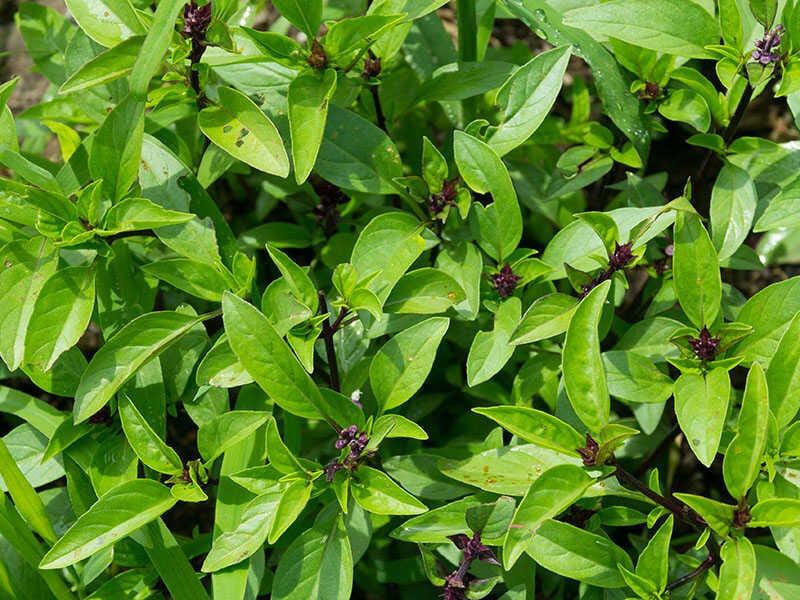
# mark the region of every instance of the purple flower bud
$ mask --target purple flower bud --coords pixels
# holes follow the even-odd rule
[[[343,465],[338,461],[333,461],[324,468],[325,479],[330,484],[334,479],[336,472],[343,468]]]
[[[451,206],[455,204],[455,199],[457,196],[457,185],[459,181],[458,177],[451,180],[443,182],[442,190],[439,193],[431,195],[428,200],[428,204],[429,210],[433,216],[437,216],[442,213],[447,206]]]
[[[780,61],[780,55],[772,50],[780,45],[782,35],[786,29],[782,25],[778,25],[771,31],[765,31],[761,40],[754,41],[756,48],[752,54],[752,59],[765,66]]]
[[[522,278],[521,276],[514,274],[508,263],[506,263],[500,270],[499,272],[491,275],[490,276],[492,284],[502,298],[506,298],[512,296],[518,283]]]
[[[609,271],[617,271],[626,267],[634,258],[632,251],[632,241],[621,245],[615,242],[615,249],[609,258]]]
[[[203,39],[210,23],[212,6],[210,2],[200,7],[194,0],[192,0],[184,6],[184,26],[181,34],[186,37]]]
[[[582,457],[584,466],[596,466],[597,457],[600,447],[597,441],[588,433],[586,435],[586,445],[583,447],[575,449]]]
[[[697,358],[704,362],[713,361],[717,354],[720,342],[720,338],[712,337],[705,324],[699,334],[698,338],[689,339],[689,344]]]
[[[337,439],[334,444],[336,449],[339,450],[343,449],[347,444],[348,443],[346,440],[342,439]]]

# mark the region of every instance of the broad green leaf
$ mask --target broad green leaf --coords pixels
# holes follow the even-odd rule
[[[152,21],[147,31],[147,35],[132,72],[129,83],[131,94],[138,98],[142,99],[146,97],[151,79],[158,73],[165,55],[173,39],[176,20],[185,3],[181,0],[161,0],[158,4]]]
[[[556,47],[573,45],[573,54],[585,60],[592,69],[593,79],[606,113],[611,119],[632,142],[642,162],[646,162],[650,145],[649,127],[645,123],[641,102],[630,92],[628,80],[623,74],[617,61],[607,49],[582,30],[564,24],[561,14],[546,0],[499,0],[500,5],[528,25],[531,29],[540,31],[550,44]]]
[[[524,142],[536,131],[550,111],[561,89],[563,77],[570,57],[570,47],[564,46],[538,55],[517,70],[498,91],[495,102],[503,108],[503,121],[496,129],[489,139],[489,144],[499,155],[503,156]]]
[[[18,390],[0,385],[0,413],[12,414],[30,424],[48,438],[52,438],[57,430],[65,421],[65,414],[43,401]]]
[[[585,30],[595,37],[604,36],[613,37],[629,43],[660,52],[695,58],[709,58],[709,53],[703,47],[718,42],[718,27],[713,17],[697,3],[680,0],[612,0],[600,5],[575,9],[564,14],[564,24]]]
[[[735,506],[727,504],[701,496],[691,494],[675,492],[675,497],[685,503],[702,517],[711,529],[719,535],[723,537],[727,536],[733,521],[734,512]]]
[[[414,497],[403,489],[383,472],[373,468],[361,465],[352,476],[350,488],[352,496],[358,504],[367,511],[374,514],[387,515],[419,514],[426,511],[427,507]]]
[[[640,553],[637,561],[636,574],[653,583],[658,591],[663,591],[667,584],[669,565],[669,553],[674,521],[673,515],[669,515],[659,529],[653,534],[644,550]]]
[[[77,29],[62,14],[50,7],[39,3],[31,2],[21,2],[14,16],[23,39],[37,68],[50,82],[60,85],[66,79],[64,54]]]
[[[675,410],[678,422],[698,460],[707,467],[713,462],[719,445],[727,414],[730,392],[730,380],[727,369],[717,368],[709,371],[704,375],[693,373],[683,373],[675,383],[674,393],[675,401]]]
[[[580,529],[572,525],[550,519],[541,524],[527,551],[537,563],[556,574],[602,588],[616,588],[624,586],[624,582],[617,568],[618,563],[632,571],[633,566],[630,558],[626,552],[606,537]]]
[[[516,345],[531,343],[552,337],[565,332],[578,305],[578,300],[571,296],[559,293],[554,293],[541,297],[534,301],[525,313],[510,339],[510,343]]]
[[[76,424],[85,421],[104,406],[126,381],[130,379],[140,367],[159,354],[194,327],[202,318],[170,311],[162,311],[142,315],[126,325],[101,347],[93,357],[82,377],[75,396],[74,417]]]
[[[137,180],[144,133],[144,101],[129,95],[110,112],[98,129],[94,132],[88,164],[90,173],[94,180],[103,180],[103,188],[111,199],[120,200],[125,196]]]
[[[719,573],[719,583],[717,591],[716,600],[745,600],[751,598],[756,574],[756,557],[752,543],[744,535],[727,539],[720,551],[722,562]]]
[[[489,492],[514,496],[523,496],[532,484],[543,472],[555,466],[564,464],[581,465],[581,461],[575,451],[574,458],[567,457],[563,453],[532,444],[524,444],[486,450],[463,460],[441,459],[439,465],[440,472],[455,480]]]
[[[276,9],[290,22],[303,32],[310,38],[316,38],[323,14],[323,0],[278,0],[273,2]]]
[[[440,250],[436,260],[436,267],[445,272],[455,279],[465,294],[465,299],[453,308],[463,317],[472,320],[477,316],[480,302],[480,282],[483,263],[480,251],[474,244],[461,242],[448,244]]]
[[[307,418],[319,418],[321,404],[320,391],[266,317],[253,306],[226,291],[222,298],[223,318],[230,345],[242,364],[260,386],[279,406],[291,413]]]
[[[800,312],[791,321],[770,361],[766,373],[769,390],[769,402],[770,408],[776,419],[779,428],[783,428],[790,424],[800,408],[800,346],[797,342],[800,337]]]
[[[508,496],[502,496],[493,502],[485,503],[468,508],[465,515],[467,524],[472,531],[481,533],[483,539],[496,538],[506,533],[513,519],[516,503],[515,499]]]
[[[85,64],[68,78],[59,89],[59,93],[66,94],[82,90],[127,76],[131,72],[144,40],[144,36],[135,36],[127,39],[100,54]]]
[[[406,438],[422,440],[427,440],[428,436],[423,428],[413,421],[402,415],[396,414],[383,414],[375,420],[373,427],[373,431],[380,431],[383,427],[387,427],[388,431],[385,438]]]
[[[393,180],[403,175],[402,162],[396,147],[390,138],[380,129],[369,121],[351,111],[332,104],[329,109],[324,138],[317,157],[315,171],[326,180],[343,189],[385,195],[399,192]]]
[[[44,371],[49,371],[61,354],[75,345],[88,326],[94,306],[95,288],[95,270],[90,267],[69,267],[58,271],[47,280],[38,295],[27,332],[25,343],[25,362],[41,366]]]
[[[382,466],[391,477],[396,480],[407,490],[419,498],[438,501],[452,500],[470,492],[470,487],[459,484],[443,475],[438,468],[439,457],[431,454],[422,454],[416,453],[409,455],[396,455],[387,460],[383,461]]]
[[[305,508],[311,495],[313,488],[312,482],[307,480],[295,479],[284,489],[279,503],[275,510],[274,518],[267,540],[269,544],[274,544],[282,535],[297,519]]]
[[[743,31],[742,20],[736,0],[719,0],[718,4],[720,24],[720,28],[724,42],[729,45],[740,51],[742,50],[743,36]]]
[[[220,415],[201,426],[197,433],[197,449],[207,465],[211,464],[215,458],[221,455],[229,448],[252,435],[268,420],[268,414],[258,411],[233,410]]]
[[[127,394],[121,393],[118,400],[118,410],[125,435],[131,447],[142,462],[149,467],[161,473],[172,475],[181,474],[183,470],[183,462],[175,451],[163,441],[142,415]]]
[[[419,89],[413,103],[452,102],[477,96],[498,88],[506,81],[513,71],[513,67],[510,63],[498,61],[486,61],[482,62],[455,62],[444,65],[435,70],[431,76]]]
[[[353,248],[350,261],[355,268],[359,278],[367,277],[377,272],[377,276],[369,283],[369,288],[384,302],[391,290],[411,265],[421,254],[425,246],[425,241],[422,236],[423,226],[417,219],[407,213],[389,212],[373,218],[361,232]]]
[[[209,385],[222,388],[238,387],[253,382],[252,376],[247,372],[230,347],[227,340],[227,336],[221,336],[214,345],[203,358],[197,368],[196,375],[196,384],[201,385]]]
[[[384,303],[383,308],[386,313],[432,314],[444,312],[449,308],[465,300],[465,294],[458,282],[448,274],[438,269],[426,267],[409,272],[399,279]]]
[[[314,166],[324,135],[329,103],[335,91],[337,82],[336,71],[332,69],[327,69],[321,73],[312,70],[303,72],[290,83],[287,97],[292,151],[296,182],[301,185],[308,177]]]
[[[261,548],[265,542],[275,517],[275,512],[282,495],[281,489],[267,491],[256,497],[246,505],[241,515],[239,524],[232,530],[224,532],[215,538],[211,548],[202,565],[202,572],[213,572],[241,562]]]
[[[213,302],[220,302],[224,291],[232,287],[232,282],[219,269],[209,264],[185,258],[175,258],[171,259],[161,260],[143,266],[142,270],[147,274],[157,278],[193,296]]]
[[[198,124],[201,130],[211,141],[234,157],[249,165],[266,173],[284,177],[288,175],[290,168],[288,159],[279,132],[273,123],[259,108],[254,102],[241,92],[229,87],[219,87],[219,103],[204,109],[200,112]]]
[[[585,442],[584,437],[571,426],[551,414],[528,407],[517,406],[474,407],[473,412],[489,418],[514,435],[526,441],[541,447],[558,451],[573,456],[577,455],[576,449],[583,446]]]
[[[25,353],[26,333],[35,309],[35,303],[47,279],[55,272],[58,260],[58,255],[53,246],[46,238],[39,237],[24,241],[11,242],[0,249],[0,314],[0,356],[11,371],[15,370],[22,364]]]
[[[131,3],[127,0],[65,0],[69,12],[85,33],[95,41],[105,47],[115,46],[131,36],[145,33],[145,28],[139,20]]]
[[[515,347],[509,343],[510,337],[519,323],[521,314],[521,303],[518,298],[510,297],[500,304],[494,316],[494,326],[491,332],[478,331],[470,347],[466,365],[468,385],[472,387],[490,379],[503,368],[514,353]]]
[[[448,536],[464,533],[468,528],[465,517],[466,509],[481,504],[473,495],[442,506],[410,519],[392,531],[389,535],[393,538],[408,542],[421,543],[449,543]]]
[[[768,30],[771,29],[776,16],[779,2],[776,0],[749,0],[749,6],[752,13],[756,20]]]
[[[282,556],[276,571],[272,587],[272,599],[277,600],[347,600],[351,597],[353,570],[353,559],[347,532],[338,518],[333,525],[323,528],[318,525],[304,532],[291,543]]]
[[[767,382],[763,369],[758,363],[754,363],[749,372],[739,415],[737,433],[726,449],[723,464],[723,473],[725,484],[734,499],[743,498],[756,480],[760,471],[767,440],[767,434],[770,412]]]
[[[747,525],[749,527],[771,527],[775,526],[792,527],[800,525],[800,499],[792,498],[768,498],[758,502],[750,511],[752,519]]]
[[[416,393],[425,381],[432,368],[437,350],[449,326],[449,319],[441,317],[432,317],[401,332],[385,343],[372,360],[369,370],[370,384],[381,411],[392,409],[406,402]]]
[[[665,374],[649,359],[633,351],[609,351],[602,353],[602,356],[609,392],[614,397],[626,402],[637,403],[664,403],[673,393],[673,380]]]
[[[740,310],[737,321],[752,327],[754,331],[730,350],[730,355],[742,355],[744,362],[757,361],[769,372],[768,364],[776,353],[783,335],[789,328],[800,309],[800,277],[795,277],[790,279],[769,285],[758,292],[749,299]]]
[[[611,283],[607,281],[596,287],[580,302],[571,319],[567,331],[562,354],[562,367],[564,383],[569,400],[576,414],[591,432],[597,433],[609,422],[610,400],[600,349],[599,322]]]
[[[271,466],[281,473],[286,474],[298,473],[303,473],[305,470],[298,460],[288,448],[280,437],[274,417],[270,418],[267,424],[266,433],[267,455]]]
[[[698,328],[711,325],[717,317],[721,308],[722,290],[721,279],[716,252],[707,232],[697,216],[679,210],[677,214],[674,230],[674,245],[673,268],[675,290],[681,307],[691,322]]]
[[[720,172],[713,187],[710,206],[710,212],[712,235],[712,240],[717,251],[719,260],[723,261],[731,257],[749,235],[756,209],[757,195],[755,186],[749,174],[744,170],[732,165],[725,165]]]
[[[171,494],[169,488],[153,480],[137,479],[119,485],[104,495],[82,515],[78,519],[41,560],[40,569],[57,569],[67,567],[87,558],[99,551],[114,544],[156,518],[171,508],[177,501]]]
[[[559,465],[545,471],[531,486],[517,508],[512,523],[505,536],[503,544],[503,558],[505,569],[510,570],[519,558],[531,544],[540,526],[548,519],[554,518],[582,497],[584,492],[594,481],[581,467],[570,465]]]
[[[522,234],[522,218],[515,190],[507,169],[497,152],[487,144],[462,131],[455,131],[454,146],[455,158],[459,171],[465,182],[470,188],[479,193],[491,192],[494,202],[496,217],[495,227],[490,233],[490,239],[484,240],[490,249],[493,256],[499,262],[506,258],[516,249]]]
[[[266,247],[268,254],[281,273],[294,296],[306,306],[315,312],[318,302],[317,289],[305,271],[295,263],[282,251],[268,243]]]
[[[405,14],[368,14],[360,16],[342,19],[330,25],[324,41],[324,47],[332,60],[341,59],[348,61],[351,53],[369,46],[373,40],[404,19]]]

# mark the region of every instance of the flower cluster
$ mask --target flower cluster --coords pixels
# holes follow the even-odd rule
[[[211,20],[211,11],[212,7],[210,2],[200,7],[194,0],[192,0],[184,6],[184,26],[181,32],[184,37],[195,39],[204,39],[206,30],[207,30]]]
[[[597,457],[600,447],[597,441],[588,433],[586,435],[586,445],[583,447],[575,449],[582,457],[584,466],[595,466],[597,463]]]
[[[584,297],[593,289],[605,281],[611,278],[615,272],[625,269],[629,263],[633,261],[634,257],[632,250],[632,241],[621,245],[615,242],[615,248],[608,261],[608,268],[602,271],[590,282],[582,286],[580,298]]]
[[[443,183],[442,189],[439,193],[431,195],[428,200],[428,207],[430,212],[433,216],[437,216],[443,212],[446,207],[454,205],[457,194],[456,186],[460,178],[455,178]]]
[[[463,534],[452,535],[448,537],[463,553],[463,557],[457,569],[445,577],[446,583],[441,597],[447,600],[466,600],[465,591],[469,585],[471,579],[468,571],[473,561],[477,560],[499,566],[500,563],[491,549],[482,544],[480,532],[476,532],[471,538]]]
[[[765,66],[780,61],[780,55],[772,50],[779,46],[781,42],[781,37],[785,30],[782,25],[778,25],[771,31],[766,30],[762,39],[755,41],[756,48],[752,54],[752,59]]]
[[[349,447],[349,452],[342,458],[331,461],[324,469],[325,477],[328,482],[332,482],[337,471],[344,469],[350,471],[355,470],[363,456],[366,448],[369,442],[369,438],[365,431],[360,431],[356,425],[352,425],[340,431],[339,437],[334,444],[335,448],[340,451]]]
[[[697,358],[704,362],[708,362],[714,360],[718,352],[720,342],[720,338],[712,337],[705,324],[699,334],[698,338],[691,338],[688,342]]]
[[[371,79],[377,77],[381,72],[382,66],[380,57],[377,57],[371,49],[368,52],[368,56],[364,61],[364,66],[362,74],[362,78],[367,79]]]
[[[498,273],[491,274],[490,276],[493,286],[502,298],[507,298],[513,295],[514,292],[518,283],[522,278],[522,277],[514,273],[507,262],[500,270]]]

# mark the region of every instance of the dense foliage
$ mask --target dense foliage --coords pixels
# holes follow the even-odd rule
[[[262,0],[66,0],[68,15],[24,1],[14,17],[31,57],[51,84],[43,100],[15,116],[6,104],[18,80],[0,83],[0,488],[0,598],[127,598],[325,600],[356,598],[537,599],[800,598],[800,283],[789,265],[800,260],[800,146],[741,134],[744,112],[758,103],[800,110],[800,0],[460,0],[445,8],[445,0],[275,0],[265,21]]]

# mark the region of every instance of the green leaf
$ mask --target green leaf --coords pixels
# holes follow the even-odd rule
[[[96,57],[85,64],[68,78],[59,89],[59,94],[67,94],[110,82],[127,75],[131,72],[144,40],[144,36],[134,36],[123,41],[111,48],[101,53]]]
[[[456,62],[444,65],[435,70],[430,78],[419,88],[413,103],[451,102],[473,97],[483,94],[499,87],[506,81],[513,71],[513,65],[506,62],[496,61],[486,61],[482,62]]]
[[[624,586],[624,582],[617,568],[618,563],[632,571],[633,566],[627,553],[621,548],[605,537],[578,528],[569,524],[548,519],[539,528],[527,552],[537,563],[556,574],[602,588],[616,588]]]
[[[273,2],[276,9],[290,22],[303,32],[310,38],[316,38],[320,24],[322,20],[323,8],[323,0],[278,0]]]
[[[730,392],[730,381],[727,368],[716,368],[702,375],[694,373],[683,373],[675,383],[674,393],[675,401],[675,410],[678,422],[698,460],[707,467],[713,462],[720,443],[728,408]]]
[[[219,103],[204,109],[200,112],[198,124],[203,133],[215,144],[239,160],[263,172],[285,178],[290,171],[289,161],[278,130],[269,118],[260,110],[258,106],[243,93],[228,87],[219,87]]]
[[[752,13],[760,24],[764,26],[765,29],[771,29],[777,13],[778,5],[778,0],[749,0],[749,6]]]
[[[767,440],[767,434],[770,412],[766,378],[763,369],[755,362],[749,371],[738,420],[738,432],[726,449],[723,465],[723,474],[726,485],[733,498],[743,498],[755,482],[760,471]]]
[[[409,400],[421,387],[431,370],[439,346],[449,326],[449,319],[441,317],[432,317],[401,332],[385,343],[372,360],[369,370],[370,384],[381,411],[385,411],[397,407]]]
[[[388,313],[434,314],[444,312],[450,307],[463,301],[466,297],[461,287],[455,279],[442,270],[426,267],[409,272],[399,279],[384,303],[383,310]]]
[[[392,289],[411,265],[421,254],[425,246],[425,241],[422,236],[423,227],[417,219],[407,213],[389,212],[373,218],[362,230],[353,248],[350,261],[355,268],[359,279],[377,273],[376,277],[369,283],[369,289],[373,291],[382,302],[386,300]]]
[[[230,279],[224,276],[220,269],[208,264],[185,258],[161,260],[142,266],[142,270],[147,274],[157,278],[193,296],[213,302],[220,302],[224,291],[232,287]]]
[[[371,513],[381,515],[393,515],[418,514],[427,511],[427,507],[414,497],[403,489],[383,472],[373,468],[361,465],[352,476],[350,489],[354,499],[362,508]]]
[[[611,119],[631,140],[642,162],[646,162],[650,145],[649,127],[645,123],[641,102],[630,92],[628,80],[623,74],[618,63],[609,51],[585,32],[563,24],[561,15],[545,0],[525,0],[521,2],[514,0],[499,0],[501,5],[528,25],[531,29],[541,31],[550,44],[557,47],[572,45],[574,54],[587,62],[592,69],[594,82],[606,113]]]
[[[351,111],[332,104],[329,108],[329,112],[323,141],[318,154],[315,169],[320,176],[342,189],[385,195],[399,192],[393,180],[403,175],[402,160],[392,140],[380,129],[369,121]]]
[[[681,307],[691,322],[698,328],[711,325],[719,313],[722,297],[722,285],[716,252],[707,232],[697,216],[679,210],[677,214],[674,230],[674,244],[673,269],[675,290]]]
[[[719,584],[715,600],[740,600],[751,598],[756,575],[756,557],[752,543],[744,536],[729,538],[723,545],[720,551],[722,562],[719,573]]]
[[[342,19],[330,25],[324,40],[324,48],[332,60],[340,59],[349,60],[349,55],[357,50],[368,47],[373,41],[390,28],[404,19],[405,14],[369,14],[360,16]]]
[[[332,526],[323,528],[318,525],[304,532],[291,543],[282,556],[275,574],[271,597],[276,600],[347,600],[351,597],[353,570],[353,560],[348,534],[339,518]]]
[[[407,542],[420,543],[450,543],[448,536],[464,533],[468,528],[465,517],[466,511],[471,507],[481,504],[473,495],[442,506],[410,519],[392,531],[390,537]]]
[[[274,519],[267,540],[269,544],[274,544],[281,536],[297,519],[305,508],[311,495],[313,489],[313,485],[311,481],[298,479],[290,482],[282,494],[281,499],[275,511]]]
[[[96,232],[100,235],[112,235],[123,232],[150,229],[184,223],[193,220],[194,214],[166,209],[145,198],[128,198],[112,206],[104,215],[102,228]]]
[[[602,356],[609,392],[612,396],[625,402],[636,403],[663,403],[673,394],[673,382],[671,378],[660,370],[650,359],[640,355],[635,351],[612,351],[604,352]]]
[[[104,406],[126,381],[132,377],[146,362],[157,356],[201,321],[201,318],[170,311],[162,311],[142,315],[126,325],[101,347],[93,357],[82,377],[75,396],[74,417],[76,424],[86,420]]]
[[[503,368],[514,353],[515,346],[509,344],[510,337],[519,323],[521,314],[521,302],[518,298],[510,297],[500,304],[494,316],[494,326],[492,331],[488,332],[481,331],[477,333],[470,347],[466,365],[468,386],[473,387],[490,379]]]
[[[267,423],[266,434],[267,456],[271,466],[281,473],[286,474],[303,473],[305,470],[298,460],[288,448],[280,437],[275,419],[271,417]]]
[[[335,69],[327,69],[321,73],[312,70],[303,72],[290,83],[287,97],[292,153],[296,182],[301,185],[308,177],[314,166],[324,135],[329,103],[336,89],[337,78]]]
[[[571,47],[563,46],[538,55],[517,70],[503,85],[498,92],[495,101],[503,110],[503,121],[495,130],[488,142],[499,156],[503,156],[527,140],[539,127],[549,113],[561,89],[564,74],[571,55]]]
[[[76,344],[87,328],[93,311],[95,290],[95,270],[90,267],[69,267],[58,271],[45,282],[36,301],[26,336],[25,345],[25,363],[39,365],[44,371],[49,371],[60,356]]]
[[[543,448],[548,448],[572,456],[577,456],[576,448],[582,447],[585,443],[584,437],[571,426],[551,414],[528,407],[516,406],[496,406],[494,407],[479,407],[471,410],[476,413],[491,419],[508,431],[519,438]]]
[[[215,572],[245,560],[264,545],[275,517],[275,512],[282,496],[281,489],[267,491],[253,499],[244,507],[236,527],[217,536],[214,540],[211,548],[202,565],[202,572]]]
[[[125,435],[131,447],[142,462],[149,467],[160,473],[174,475],[183,473],[183,462],[175,451],[162,440],[139,411],[127,394],[121,393],[118,399],[118,410]]]
[[[307,274],[305,270],[300,267],[295,263],[282,251],[268,243],[266,248],[272,260],[278,268],[284,278],[292,293],[297,299],[312,310],[312,312],[316,310],[318,303],[318,297],[316,287]]]
[[[490,250],[489,254],[499,262],[506,258],[516,249],[522,234],[522,218],[516,194],[508,171],[497,152],[490,146],[465,132],[457,131],[454,134],[454,148],[455,158],[459,171],[465,182],[470,188],[479,193],[491,192],[493,198],[496,215],[496,222],[489,239],[483,240]]]
[[[252,435],[268,420],[269,415],[261,411],[254,411],[234,410],[217,416],[200,427],[197,434],[197,447],[207,466],[211,464],[215,458],[221,455],[229,448]]]
[[[671,91],[667,97],[658,105],[658,112],[669,120],[687,123],[700,132],[707,132],[711,123],[711,113],[707,103],[699,93],[689,89],[682,88]]]
[[[700,5],[692,2],[688,3],[678,0],[612,0],[601,5],[574,9],[564,14],[564,25],[584,29],[595,37],[602,36],[614,37],[628,43],[668,54],[696,58],[706,58],[711,57],[704,47],[718,42],[718,27],[713,17]]]
[[[791,321],[788,328],[781,338],[777,348],[769,363],[766,373],[769,390],[770,408],[776,419],[779,428],[783,428],[791,424],[800,406],[800,346],[796,343],[800,334],[800,312]]]
[[[458,242],[460,243],[450,243],[440,250],[436,260],[436,267],[447,273],[456,280],[465,294],[465,300],[453,308],[462,316],[471,321],[477,316],[480,302],[480,282],[483,262],[480,250],[472,243]]]
[[[658,591],[663,591],[667,584],[669,565],[669,552],[673,529],[674,520],[673,515],[669,515],[662,525],[650,539],[647,545],[640,554],[637,561],[636,574],[653,583]]]
[[[745,362],[758,361],[767,371],[770,384],[768,365],[777,351],[784,335],[800,310],[800,277],[795,277],[790,279],[769,285],[748,299],[738,314],[737,321],[752,327],[753,331],[729,351],[730,355],[741,355]]]
[[[496,501],[482,504],[468,508],[465,516],[468,527],[474,532],[481,534],[484,539],[497,538],[506,532],[513,519],[516,503],[515,499],[507,496],[501,496]]]
[[[684,493],[674,493],[675,497],[685,503],[702,517],[713,531],[723,537],[727,536],[733,520],[735,506],[727,504],[701,496]]]
[[[0,329],[3,333],[0,337],[0,356],[11,371],[16,370],[24,361],[26,333],[35,309],[35,303],[47,279],[55,272],[58,260],[58,255],[53,246],[47,239],[39,237],[24,241],[14,241],[0,248],[0,323]]]
[[[103,122],[93,135],[88,165],[91,176],[96,180],[102,179],[105,192],[112,200],[119,200],[125,196],[137,180],[144,133],[144,101],[129,95],[109,113]]]
[[[593,289],[579,304],[573,315],[567,330],[562,356],[562,366],[564,385],[571,404],[577,415],[592,433],[597,433],[609,422],[610,400],[600,349],[599,321],[612,282],[606,281]]]
[[[171,494],[169,488],[153,480],[139,479],[123,483],[106,493],[81,516],[58,541],[43,558],[39,567],[43,569],[57,569],[67,567],[87,558],[99,551],[114,544],[156,518],[171,508],[177,501]]]
[[[319,418],[322,401],[319,390],[267,318],[253,306],[226,291],[222,298],[223,318],[230,345],[242,364],[253,377],[258,384],[279,406],[291,413],[307,418]]]
[[[131,36],[145,33],[144,27],[137,17],[133,8],[128,0],[65,0],[69,12],[85,33],[95,41],[105,47],[115,46]]]
[[[772,527],[776,526],[789,527],[794,527],[800,525],[800,499],[792,498],[768,498],[758,502],[750,511],[752,519],[747,525],[749,527]]]
[[[755,186],[748,172],[733,165],[724,165],[720,172],[714,185],[711,196],[710,213],[713,243],[717,251],[719,260],[723,261],[732,256],[749,235],[756,209],[757,197]]]
[[[581,498],[586,490],[594,481],[581,467],[570,465],[559,465],[547,470],[532,484],[517,508],[512,523],[505,536],[503,543],[503,560],[505,569],[510,570],[522,554],[528,549],[536,535],[539,528],[546,520],[557,517],[560,513]]]
[[[525,313],[510,339],[510,344],[517,345],[531,343],[552,337],[566,331],[578,304],[578,300],[572,296],[559,293],[553,293],[541,297],[534,301]]]

